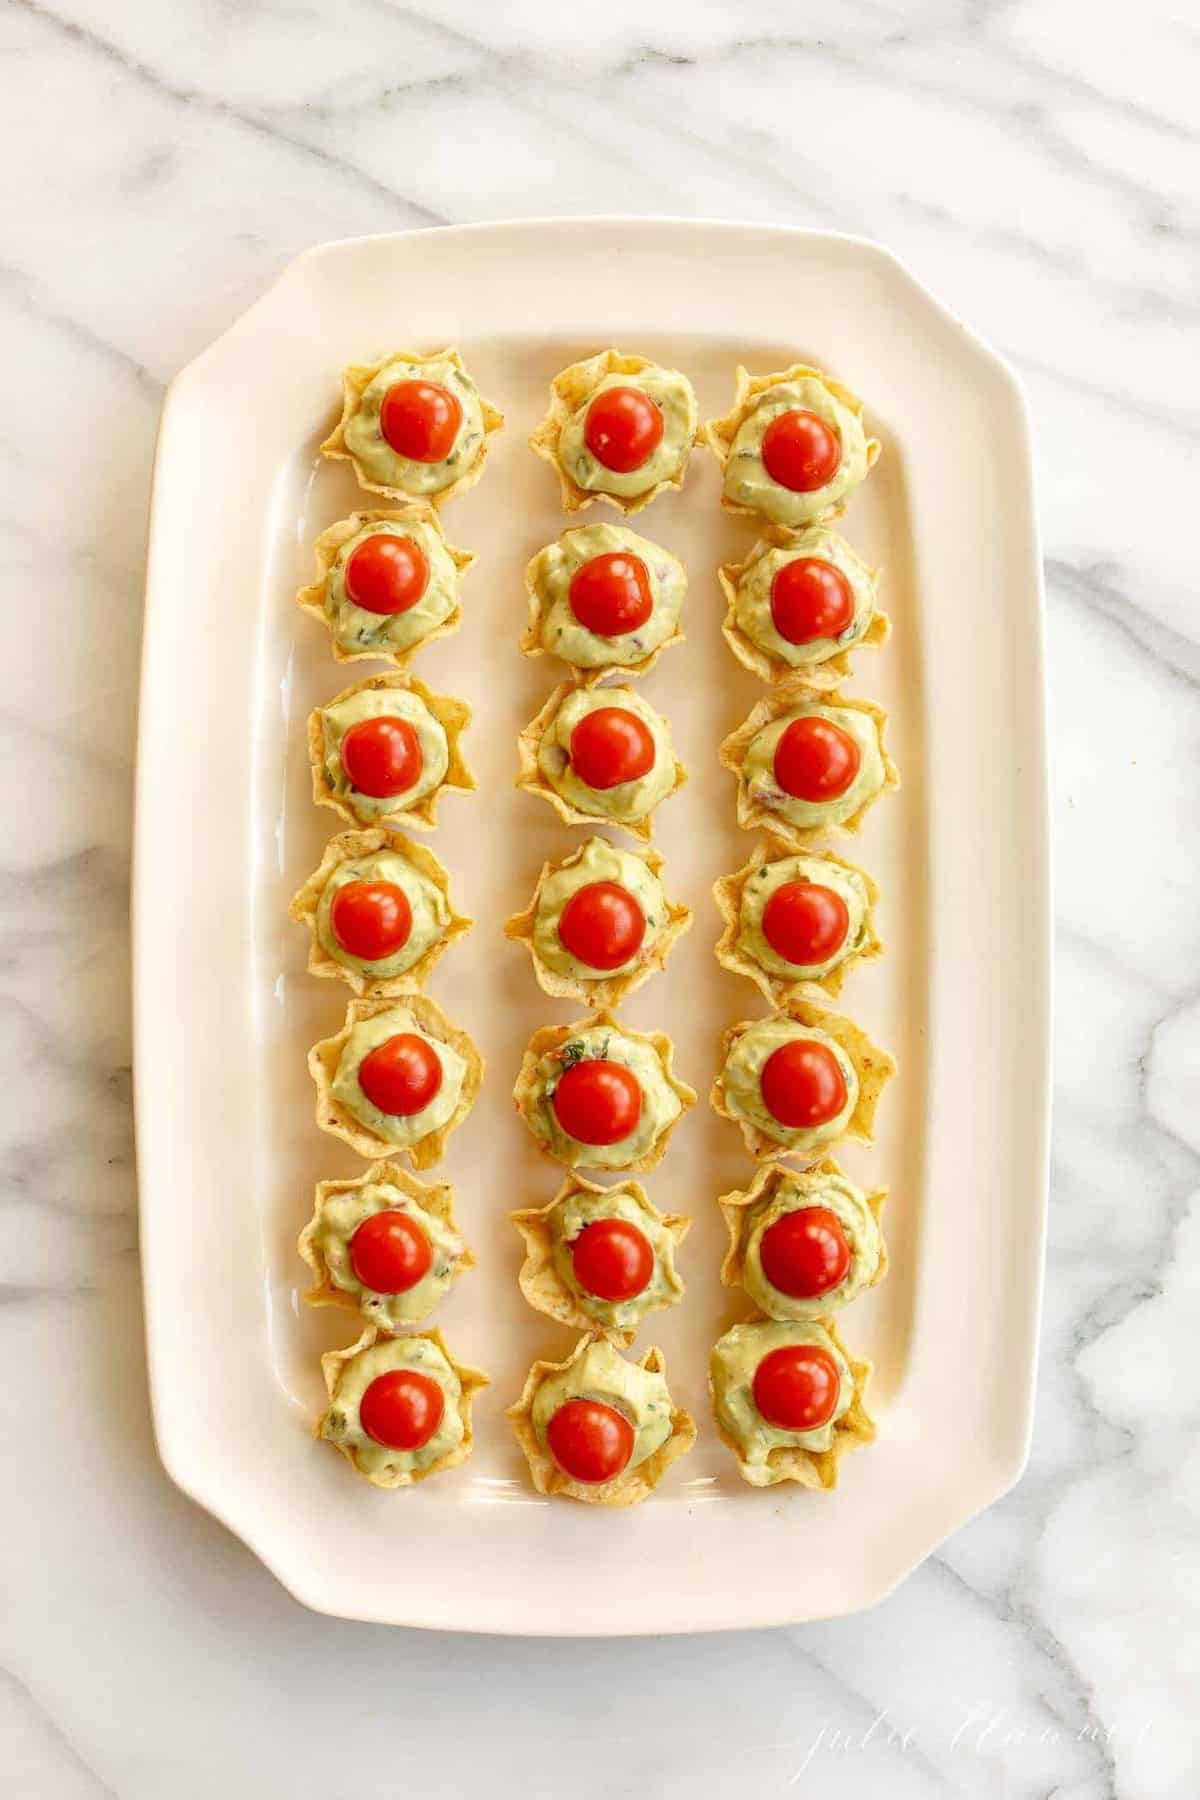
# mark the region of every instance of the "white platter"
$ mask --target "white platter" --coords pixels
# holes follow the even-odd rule
[[[148,579],[138,778],[135,889],[136,1090],[148,1344],[158,1445],[173,1480],[241,1536],[301,1601],[329,1613],[413,1625],[520,1633],[674,1632],[795,1622],[867,1607],[1022,1471],[1030,1428],[1045,1218],[1049,1005],[1047,828],[1040,579],[1025,409],[1013,374],[878,246],[823,234],[737,225],[606,219],[458,228],[329,244],[309,253],[170,387],[159,441]],[[748,854],[716,746],[763,691],[724,647],[714,567],[753,541],[749,525],[720,514],[716,461],[697,451],[683,494],[660,498],[635,524],[688,562],[687,644],[666,654],[642,688],[670,717],[692,780],[658,815],[668,892],[694,906],[697,921],[666,969],[622,1009],[631,1024],[673,1032],[680,1071],[703,1095],[647,1187],[660,1206],[697,1219],[681,1259],[688,1299],[638,1338],[665,1347],[673,1389],[701,1423],[699,1443],[645,1506],[617,1513],[536,1497],[503,1414],[535,1354],[565,1354],[572,1336],[529,1311],[515,1286],[520,1247],[506,1213],[551,1198],[560,1172],[536,1155],[509,1099],[522,1048],[535,1027],[585,1011],[540,994],[524,951],[502,940],[502,921],[525,904],[541,861],[581,840],[539,800],[514,790],[515,736],[563,671],[519,656],[525,560],[564,526],[554,477],[525,445],[558,367],[611,342],[679,366],[695,380],[703,418],[727,410],[737,360],[762,371],[802,359],[828,367],[863,395],[884,455],[841,527],[867,560],[883,564],[892,643],[860,654],[851,689],[887,704],[903,789],[875,807],[861,838],[836,845],[879,879],[886,957],[850,976],[839,1003],[900,1059],[874,1147],[844,1153],[851,1172],[889,1183],[890,1277],[841,1316],[843,1337],[873,1358],[878,1443],[846,1460],[836,1493],[745,1489],[712,1431],[704,1395],[707,1349],[740,1307],[717,1281],[723,1238],[714,1197],[751,1174],[738,1136],[705,1102],[723,1026],[767,1009],[754,988],[717,968],[711,883]],[[481,791],[447,799],[429,843],[449,866],[456,900],[478,923],[436,969],[429,990],[486,1052],[484,1093],[443,1163],[479,1263],[438,1315],[454,1351],[494,1377],[477,1407],[478,1449],[465,1467],[400,1495],[374,1492],[309,1431],[323,1398],[317,1353],[355,1336],[348,1317],[304,1308],[295,1242],[316,1181],[362,1165],[314,1127],[306,1047],[340,1023],[347,993],[305,975],[305,935],[284,909],[339,822],[312,806],[302,727],[309,706],[378,667],[340,668],[291,595],[311,575],[313,538],[358,498],[350,472],[315,455],[338,406],[340,366],[380,351],[458,343],[482,389],[508,416],[481,484],[447,508],[448,535],[480,558],[466,581],[464,628],[417,657],[416,673],[476,708],[466,745]]]

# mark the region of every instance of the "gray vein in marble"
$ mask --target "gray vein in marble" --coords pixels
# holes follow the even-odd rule
[[[95,1795],[110,1800],[120,1800],[118,1793],[92,1768],[63,1729],[40,1702],[28,1686],[10,1668],[0,1667],[0,1682],[16,1703],[32,1716],[39,1730],[55,1749],[70,1765],[76,1774],[86,1780]],[[14,1792],[13,1800],[19,1800]]]
[[[110,40],[46,6],[39,0],[9,0],[9,5],[52,28],[88,52],[101,57],[135,81],[171,101],[203,110],[280,144],[347,177],[392,206],[402,207],[409,220],[438,225],[448,221],[423,203],[402,194],[352,162],[304,139],[278,130],[260,116],[204,92],[170,82],[146,64],[126,55]]]
[[[1051,590],[1087,607],[1091,614],[1105,619],[1131,645],[1166,674],[1190,688],[1200,683],[1200,643],[1169,627],[1131,600],[1119,587],[1120,567],[1107,560],[1082,565],[1051,557],[1044,563]]]

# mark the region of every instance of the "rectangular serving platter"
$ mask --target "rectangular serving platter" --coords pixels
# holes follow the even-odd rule
[[[510,1633],[659,1633],[768,1625],[842,1614],[871,1604],[1022,1471],[1030,1430],[1046,1203],[1049,1018],[1049,902],[1041,588],[1025,405],[1010,370],[877,245],[818,232],[684,221],[587,219],[455,228],[334,243],[310,252],[170,386],[158,448],[147,589],[134,870],[136,1079],[143,1266],[153,1404],[160,1455],[176,1483],[239,1534],[302,1602],[332,1614],[401,1624]],[[516,734],[565,671],[520,655],[526,559],[566,525],[553,476],[526,447],[556,369],[610,343],[685,370],[708,418],[729,408],[737,362],[763,372],[803,359],[829,369],[861,394],[884,454],[839,528],[883,576],[891,643],[860,653],[849,690],[885,704],[903,787],[875,807],[860,838],[833,843],[879,881],[886,956],[850,975],[838,1004],[898,1058],[875,1145],[838,1152],[852,1176],[888,1185],[889,1278],[840,1317],[843,1338],[876,1364],[869,1397],[879,1440],[846,1460],[836,1492],[746,1489],[710,1425],[705,1384],[709,1345],[743,1308],[717,1279],[724,1239],[715,1197],[753,1175],[738,1134],[706,1104],[723,1028],[768,1010],[755,989],[717,966],[712,881],[744,863],[753,839],[735,825],[733,782],[716,750],[763,691],[724,646],[716,566],[750,547],[753,528],[721,513],[716,460],[697,450],[683,493],[660,497],[634,524],[687,562],[686,643],[664,655],[641,689],[669,717],[690,781],[657,815],[667,891],[697,914],[667,968],[621,1009],[628,1023],[674,1036],[679,1071],[702,1095],[646,1187],[661,1210],[690,1213],[684,1305],[648,1320],[637,1343],[663,1346],[673,1392],[700,1423],[698,1444],[646,1505],[619,1512],[537,1497],[504,1415],[535,1355],[565,1356],[574,1337],[528,1309],[515,1284],[521,1249],[507,1213],[552,1198],[561,1172],[537,1154],[511,1104],[512,1083],[528,1036],[587,1010],[543,995],[502,923],[526,904],[540,865],[582,839],[514,783]],[[364,500],[348,470],[316,454],[338,410],[340,367],[387,351],[455,344],[506,421],[479,486],[446,507],[447,536],[479,557],[465,584],[463,629],[420,653],[413,672],[475,709],[466,747],[480,790],[446,799],[427,843],[448,866],[456,903],[477,922],[434,971],[428,990],[485,1052],[484,1090],[441,1165],[478,1262],[436,1316],[457,1356],[489,1372],[468,1464],[406,1493],[375,1492],[310,1431],[323,1402],[318,1353],[356,1336],[351,1316],[302,1306],[306,1272],[294,1249],[318,1180],[362,1168],[350,1150],[315,1129],[306,1048],[341,1023],[347,991],[305,974],[306,939],[285,908],[339,824],[312,804],[303,728],[310,707],[384,664],[338,667],[320,628],[291,602],[312,571],[312,539]]]

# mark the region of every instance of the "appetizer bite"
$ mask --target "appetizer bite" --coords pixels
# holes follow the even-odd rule
[[[672,1073],[673,1044],[666,1034],[637,1032],[622,1026],[610,1015],[602,1012],[573,1025],[541,1028],[529,1042],[514,1090],[516,1108],[544,1152],[567,1167],[647,1172],[662,1160],[671,1131],[696,1098],[695,1092]]]
[[[564,682],[552,694],[518,739],[519,770],[517,786],[544,797],[567,823],[591,824],[598,821],[616,824],[643,841],[651,839],[653,809],[685,781],[687,772],[675,758],[668,721],[627,686],[590,689]]]
[[[874,1118],[880,1094],[895,1071],[894,1060],[848,1019],[795,1000],[786,1008],[763,1019],[739,1022],[723,1033],[722,1064],[711,1092],[711,1104],[720,1115],[740,1124],[748,1151],[759,1161],[787,1155],[814,1159],[820,1150],[845,1137],[872,1143]]]
[[[844,510],[847,495],[864,480],[880,451],[879,441],[867,437],[862,422],[863,404],[850,390],[815,368],[799,364],[782,371],[752,378],[743,366],[736,370],[736,399],[731,413],[706,423],[703,435],[723,466],[723,507],[735,513],[761,516],[790,530],[838,518]]]
[[[899,786],[899,775],[884,746],[887,713],[871,702],[834,693],[820,695],[801,687],[781,689],[758,703],[742,726],[720,744],[720,761],[738,777],[737,822],[745,828],[767,827],[793,848],[802,849],[829,829],[856,835],[869,808],[881,794]]]
[[[664,860],[653,851],[637,852],[620,849],[595,836],[560,862],[543,864],[529,908],[506,921],[505,936],[528,947],[540,987],[551,996],[579,999],[597,1008],[612,1007],[663,966],[676,939],[689,929],[693,916],[690,908],[668,901],[659,880]]]
[[[759,1488],[790,1480],[810,1489],[832,1489],[837,1485],[839,1457],[846,1451],[874,1440],[875,1427],[864,1406],[864,1393],[872,1365],[850,1358],[831,1323],[754,1320],[733,1326],[715,1344],[710,1359],[710,1391],[717,1432],[736,1457],[739,1475],[749,1484]]]
[[[633,677],[647,672],[665,647],[684,641],[678,622],[688,583],[684,565],[670,553],[624,527],[598,523],[565,531],[556,542],[542,548],[525,569],[531,622],[519,646],[529,657],[549,652],[575,668],[585,686],[616,670]]]
[[[369,826],[395,819],[423,829],[435,826],[437,801],[442,790],[471,791],[478,785],[463,760],[460,741],[472,713],[463,701],[434,694],[414,676],[399,673],[372,676],[346,689],[308,716],[308,741],[315,804],[333,807],[348,823]]]
[[[760,1312],[776,1320],[816,1320],[840,1308],[883,1279],[888,1259],[879,1223],[886,1188],[866,1194],[846,1177],[834,1159],[824,1159],[803,1173],[776,1162],[762,1167],[749,1189],[731,1191],[718,1199],[731,1242],[720,1273],[725,1286],[742,1287]]]
[[[391,1336],[370,1325],[351,1347],[324,1353],[320,1359],[330,1404],[315,1425],[314,1435],[334,1445],[359,1475],[376,1487],[391,1489],[406,1487],[464,1462],[473,1448],[472,1405],[475,1393],[489,1382],[484,1373],[455,1362],[437,1328]]]
[[[382,658],[404,666],[420,646],[456,630],[461,622],[460,579],[475,557],[448,544],[436,514],[426,505],[416,504],[398,511],[359,511],[327,528],[315,541],[318,581],[296,593],[300,607],[328,627],[334,659],[341,663]]]
[[[436,508],[474,484],[482,473],[489,435],[503,425],[503,416],[480,395],[457,350],[447,349],[427,356],[405,351],[394,352],[374,364],[350,366],[343,371],[343,412],[337,427],[320,448],[324,456],[349,461],[362,488],[396,500],[427,500]]]
[[[320,864],[289,904],[289,917],[308,926],[310,937],[308,970],[316,976],[344,980],[358,995],[385,996],[420,989],[435,963],[454,939],[469,930],[473,921],[453,911],[446,869],[431,852],[386,827],[340,833],[328,843]]]
[[[690,1218],[662,1214],[652,1205],[640,1183],[631,1180],[605,1189],[573,1172],[547,1207],[514,1211],[511,1216],[524,1241],[527,1254],[518,1278],[522,1293],[533,1308],[577,1330],[596,1333],[622,1348],[629,1345],[646,1314],[679,1303],[685,1290],[675,1268],[674,1253],[690,1226]]]
[[[667,1386],[662,1352],[650,1347],[638,1363],[626,1361],[605,1339],[584,1337],[564,1363],[534,1362],[520,1399],[507,1413],[526,1457],[535,1489],[542,1494],[560,1494],[592,1505],[623,1506],[641,1502],[655,1488],[672,1462],[691,1448],[697,1432],[689,1413],[674,1406]]]
[[[313,1274],[313,1286],[303,1297],[312,1306],[332,1305],[358,1312],[368,1322],[392,1334],[429,1315],[454,1282],[475,1260],[459,1234],[454,1213],[452,1187],[425,1185],[394,1163],[385,1160],[358,1177],[317,1183],[313,1217],[298,1239],[298,1252]]]
[[[333,1037],[319,1041],[309,1052],[308,1065],[317,1089],[316,1122],[320,1128],[340,1138],[365,1157],[377,1161],[396,1151],[404,1152],[416,1169],[426,1169],[441,1159],[449,1134],[471,1110],[482,1080],[483,1060],[468,1034],[451,1024],[435,1001],[416,993],[397,1002],[381,998],[350,1001],[342,1030]]]
[[[835,997],[851,967],[883,953],[874,925],[874,906],[879,894],[875,883],[866,872],[826,850],[793,855],[781,840],[768,838],[757,845],[749,861],[734,874],[716,881],[713,891],[725,928],[714,952],[721,965],[752,980],[777,1008],[816,989]]]
[[[890,633],[890,620],[877,607],[878,572],[864,563],[840,535],[814,526],[795,535],[774,529],[754,546],[746,562],[724,564],[717,573],[728,606],[722,632],[737,658],[763,681],[779,682],[800,674],[809,687],[831,687],[851,672],[851,651],[859,645],[883,645]]]
[[[680,489],[697,432],[697,402],[690,382],[679,371],[663,368],[643,358],[608,350],[566,368],[552,381],[550,411],[530,440],[531,448],[558,471],[563,509],[571,514],[602,498],[630,516],[665,489]]]

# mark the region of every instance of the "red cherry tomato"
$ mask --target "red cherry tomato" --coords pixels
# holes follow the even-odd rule
[[[347,560],[344,577],[346,593],[355,606],[380,615],[395,615],[408,611],[420,598],[428,585],[429,567],[425,553],[413,539],[386,533],[377,533],[362,540]]]
[[[416,1221],[403,1212],[385,1211],[370,1215],[358,1226],[350,1240],[349,1253],[353,1272],[364,1287],[378,1294],[397,1294],[409,1291],[427,1275],[432,1264],[432,1248],[428,1236]]]
[[[760,1087],[766,1108],[780,1124],[793,1129],[811,1129],[826,1123],[837,1115],[846,1104],[847,1092],[842,1070],[834,1054],[827,1046],[812,1039],[800,1038],[784,1044],[768,1058],[761,1072]]]
[[[552,1104],[560,1128],[577,1142],[593,1145],[609,1145],[624,1139],[636,1128],[642,1110],[642,1091],[635,1075],[622,1064],[603,1059],[578,1061],[565,1071],[553,1093]]]
[[[396,884],[385,881],[354,880],[337,889],[330,908],[330,923],[333,935],[340,947],[350,955],[365,961],[375,961],[394,954],[407,942],[412,926],[411,906],[403,889]]]
[[[596,1219],[586,1225],[570,1246],[574,1274],[581,1287],[589,1293],[609,1302],[625,1302],[646,1290],[654,1271],[654,1251],[644,1233],[631,1223],[620,1219]]]
[[[411,460],[431,464],[445,460],[450,454],[462,420],[462,407],[457,397],[442,385],[421,378],[394,383],[385,393],[380,410],[380,428],[385,439],[397,454]]]
[[[835,955],[845,941],[849,927],[849,911],[843,898],[832,889],[812,882],[799,880],[784,883],[771,894],[763,910],[762,927],[767,943],[784,960],[799,966],[814,966],[825,962]]]
[[[428,1443],[438,1429],[444,1412],[445,1400],[443,1389],[435,1379],[415,1370],[399,1369],[385,1372],[369,1383],[360,1403],[360,1420],[365,1431],[377,1443],[396,1450],[413,1451]]]
[[[840,1393],[840,1380],[837,1365],[827,1351],[815,1344],[783,1345],[769,1353],[758,1363],[753,1380],[753,1397],[758,1411],[767,1422],[783,1430],[810,1431],[828,1422],[836,1410]]]
[[[792,1298],[811,1299],[830,1292],[845,1280],[851,1264],[851,1250],[842,1223],[831,1209],[812,1205],[783,1213],[764,1233],[760,1243],[760,1260],[764,1274],[773,1287]]]
[[[426,1040],[413,1033],[398,1033],[369,1052],[358,1067],[358,1082],[367,1099],[382,1112],[405,1117],[418,1113],[433,1100],[442,1085],[443,1067],[436,1051]]]
[[[423,769],[423,754],[418,733],[408,720],[390,715],[363,720],[351,726],[341,740],[341,762],[349,784],[372,798],[394,797],[415,785]]]
[[[653,611],[653,599],[648,570],[642,559],[626,551],[599,554],[581,565],[570,580],[569,605],[576,619],[587,629],[601,636],[616,637],[635,631],[647,621]]]
[[[628,1464],[634,1448],[635,1435],[630,1421],[614,1408],[596,1400],[576,1398],[567,1401],[552,1415],[547,1430],[547,1443],[554,1460],[568,1477],[583,1483],[598,1484],[613,1480]]]
[[[767,427],[762,440],[762,459],[767,472],[773,480],[791,491],[808,492],[818,490],[832,481],[840,465],[842,453],[839,438],[835,431],[814,413],[805,409],[794,409],[776,416]]]
[[[777,742],[773,765],[776,780],[787,794],[806,801],[820,803],[837,799],[849,789],[859,770],[861,756],[857,741],[838,724],[819,715],[804,715],[790,722]]]
[[[559,941],[570,954],[589,967],[601,970],[612,970],[629,961],[638,951],[643,941],[646,928],[645,916],[638,902],[628,890],[615,882],[601,881],[588,884],[574,893],[565,906],[558,924]]]
[[[585,419],[584,437],[588,449],[605,468],[617,473],[628,473],[643,467],[663,439],[664,425],[662,411],[645,392],[633,386],[618,386],[604,390],[589,405]]]
[[[852,623],[855,607],[853,590],[845,574],[832,563],[816,557],[800,557],[783,564],[773,577],[770,594],[771,615],[776,631],[790,644],[807,644],[820,639],[837,637]]]
[[[570,756],[577,776],[585,785],[598,790],[606,790],[642,777],[653,768],[655,759],[654,738],[643,720],[628,710],[616,706],[598,708],[583,715],[571,733]]]

